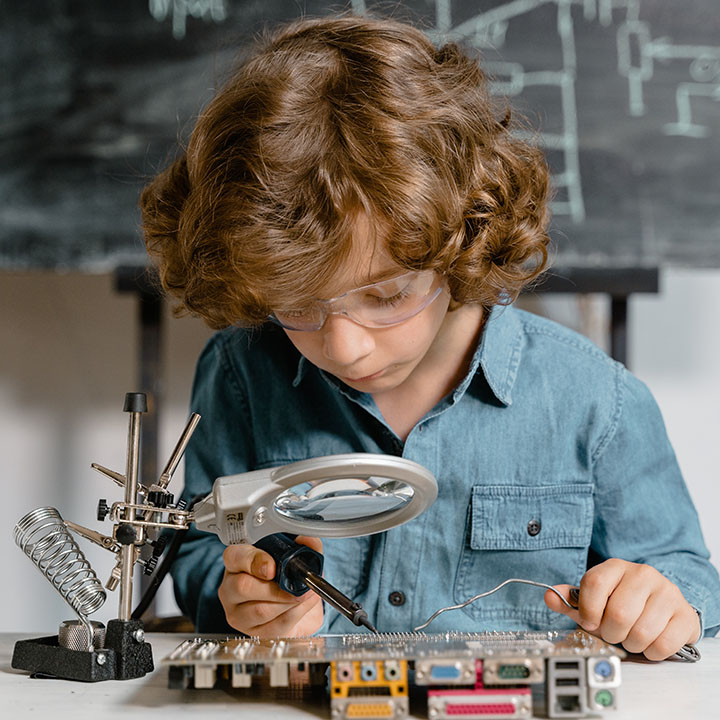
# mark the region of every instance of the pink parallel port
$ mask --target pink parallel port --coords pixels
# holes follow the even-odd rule
[[[516,706],[512,703],[496,703],[478,704],[462,703],[464,704],[447,705],[445,709],[445,713],[450,716],[457,715],[457,716],[478,715],[502,715],[500,714],[514,715],[516,711]]]
[[[428,697],[474,696],[480,698],[495,695],[500,695],[527,696],[531,695],[531,691],[530,687],[494,688],[483,688],[471,689],[467,688],[440,690],[428,690]]]

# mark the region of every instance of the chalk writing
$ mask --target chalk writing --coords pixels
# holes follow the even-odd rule
[[[656,63],[688,62],[688,80],[677,84],[675,94],[677,119],[662,126],[663,134],[701,138],[710,135],[710,127],[693,120],[693,99],[705,98],[720,103],[720,46],[676,44],[666,37],[653,39],[650,25],[640,20],[641,0],[511,0],[481,12],[455,26],[452,21],[451,0],[435,0],[436,29],[428,34],[436,41],[450,40],[464,41],[480,49],[496,49],[504,45],[509,26],[515,20],[543,6],[555,5],[557,12],[557,41],[562,59],[560,68],[530,69],[512,60],[482,63],[494,79],[490,89],[497,94],[514,97],[531,86],[556,86],[560,90],[558,103],[563,126],[559,133],[540,132],[538,141],[543,148],[561,151],[564,167],[555,170],[553,180],[556,188],[567,190],[562,200],[552,202],[555,215],[567,215],[576,223],[584,222],[585,214],[580,173],[576,94],[575,89],[577,61],[572,6],[582,6],[584,21],[596,21],[608,28],[620,17],[616,37],[619,74],[628,80],[629,115],[636,117],[645,115],[644,85],[653,80]],[[553,40],[543,35],[543,43]]]
[[[537,141],[544,149],[559,152],[561,159],[560,167],[553,167],[553,183],[560,192],[551,206],[555,215],[568,215],[574,223],[581,223],[586,219],[580,171],[576,92],[575,84],[577,63],[573,6],[581,6],[584,20],[610,28],[619,16],[616,39],[619,75],[627,79],[630,116],[638,117],[647,113],[643,87],[653,80],[656,64],[680,60],[688,63],[688,79],[677,84],[675,92],[676,120],[663,124],[662,133],[701,138],[710,134],[709,127],[693,120],[693,100],[708,98],[712,101],[720,101],[720,47],[675,44],[667,37],[653,38],[650,26],[640,19],[641,0],[510,0],[480,12],[459,24],[453,25],[451,0],[435,0],[435,28],[427,33],[438,43],[447,39],[466,42],[479,49],[496,49],[504,46],[508,29],[513,21],[543,6],[554,7],[557,14],[556,29],[561,61],[559,67],[529,68],[513,59],[483,63],[492,77],[491,92],[511,98],[534,86],[558,90],[549,94],[561,117],[560,132],[540,132]],[[173,36],[179,40],[185,36],[188,16],[221,23],[228,16],[224,0],[149,0],[150,14],[160,22],[171,16]],[[366,12],[366,0],[351,0],[352,10],[359,15]]]
[[[217,23],[224,21],[227,17],[224,0],[149,0],[149,11],[154,19],[160,22],[166,20],[168,16],[172,15],[172,32],[174,37],[179,40],[185,37],[187,26],[187,17],[200,18],[206,21],[212,20]]]

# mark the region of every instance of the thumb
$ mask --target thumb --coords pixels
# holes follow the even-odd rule
[[[299,535],[295,537],[295,541],[299,544],[305,545],[318,552],[322,553],[323,547],[321,539],[313,537]]]
[[[565,614],[579,624],[579,613],[577,609],[572,609],[560,599],[556,593],[549,589],[545,591],[544,600],[549,609],[558,613]],[[570,591],[573,586],[569,585],[557,585],[553,588],[571,604],[574,605],[578,604],[571,599]]]

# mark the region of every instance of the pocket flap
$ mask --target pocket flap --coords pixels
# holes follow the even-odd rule
[[[589,545],[592,533],[593,501],[593,484],[572,484],[559,486],[473,486],[471,504],[471,525],[470,544],[472,549],[479,550],[503,549],[532,550],[562,547],[580,547]]]

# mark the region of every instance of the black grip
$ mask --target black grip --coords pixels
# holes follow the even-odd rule
[[[265,537],[255,543],[254,546],[270,554],[274,559],[276,566],[275,580],[281,589],[293,595],[298,596],[306,592],[308,588],[304,581],[304,571],[308,570],[318,575],[322,575],[324,560],[323,555],[309,547],[295,542],[294,536],[283,533],[277,533]]]
[[[147,398],[145,393],[134,392],[136,393],[126,393],[124,404],[124,412],[138,412],[143,413],[147,412]]]

